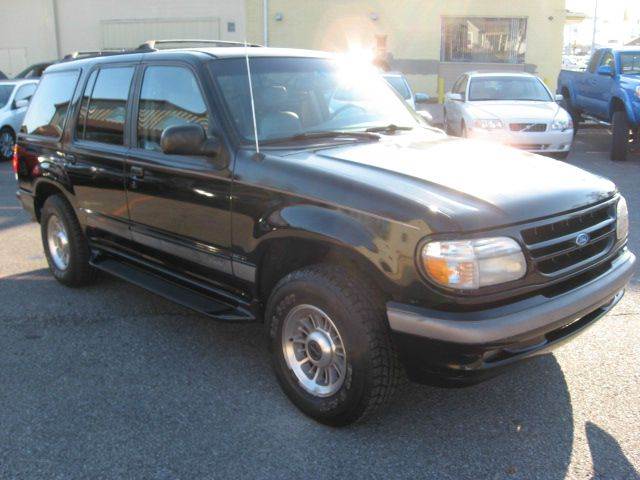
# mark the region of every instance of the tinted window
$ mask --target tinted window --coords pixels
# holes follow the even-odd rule
[[[99,71],[88,105],[84,130],[84,139],[109,144],[124,145],[124,129],[126,114],[126,105],[134,69],[133,67],[120,67],[118,68],[106,68]]]
[[[601,63],[600,61],[600,65],[604,66],[608,66],[614,69],[614,58],[611,52],[607,52],[603,57]]]
[[[151,66],[145,70],[140,97],[137,127],[138,146],[149,150],[160,151],[160,138],[163,130],[170,126],[191,123],[201,124],[207,131],[209,124],[206,106],[196,80],[191,72],[187,68],[164,66]]]
[[[589,63],[588,70],[589,72],[594,73],[596,69],[602,54],[602,51],[596,51],[593,55]]]
[[[384,76],[385,80],[405,99],[411,99],[411,92],[407,84],[403,78],[399,76]]]
[[[86,118],[90,99],[93,89],[97,75],[98,70],[94,70],[91,74],[85,88],[82,99],[77,123],[76,124],[76,138],[83,139],[84,137],[86,122]]]
[[[19,88],[17,92],[16,93],[14,101],[15,100],[20,100],[29,99],[32,97],[36,90],[37,85],[35,84],[28,84]]]
[[[631,52],[627,53],[620,53],[621,73],[625,74],[634,75],[640,74],[640,52]]]
[[[23,130],[30,134],[59,138],[62,133],[67,110],[79,75],[78,71],[47,73],[41,81],[33,97],[23,123]]]
[[[8,101],[14,88],[14,85],[10,84],[11,85],[0,85],[0,107],[3,107]]]

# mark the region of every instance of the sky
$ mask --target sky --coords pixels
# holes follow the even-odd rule
[[[640,35],[640,0],[598,0],[598,15],[596,43],[602,45],[614,43],[625,43]],[[596,0],[566,0],[566,8],[573,12],[581,12],[586,14],[588,18],[578,25],[569,25],[565,31],[565,41],[590,44],[593,30],[593,18]]]

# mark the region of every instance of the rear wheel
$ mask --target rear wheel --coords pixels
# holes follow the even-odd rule
[[[43,245],[50,270],[56,279],[67,286],[81,286],[89,283],[93,278],[93,270],[89,263],[90,255],[88,244],[72,208],[63,196],[53,195],[48,197],[43,206],[40,220]]]
[[[565,90],[563,93],[563,106],[571,116],[573,125],[574,138],[576,134],[577,134],[580,122],[582,121],[582,118],[579,111],[578,111],[573,107],[569,93]]]
[[[614,161],[625,161],[627,158],[629,147],[629,143],[631,132],[630,125],[625,111],[620,110],[613,113],[612,132],[611,159]]]
[[[342,267],[333,265],[315,265],[291,273],[279,282],[270,296],[266,310],[266,315],[273,366],[280,385],[293,403],[306,414],[323,423],[336,426],[351,424],[367,416],[390,399],[395,388],[399,370],[398,361],[392,346],[383,302],[376,288],[364,278]]]
[[[0,161],[7,161],[11,160],[13,153],[13,148],[15,144],[15,136],[13,132],[10,128],[6,127],[0,130]]]

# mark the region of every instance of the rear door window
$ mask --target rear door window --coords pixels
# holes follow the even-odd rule
[[[86,110],[86,117],[82,119],[84,123],[81,139],[114,145],[124,145],[124,133],[127,108],[127,101],[134,71],[134,66],[126,67],[112,67],[100,69],[97,75]],[[91,78],[86,88],[91,86]],[[82,102],[86,96],[86,91]]]
[[[45,74],[40,83],[33,97],[23,123],[23,132],[30,134],[54,138],[60,138],[62,134],[67,111],[79,76],[79,71],[64,71]]]

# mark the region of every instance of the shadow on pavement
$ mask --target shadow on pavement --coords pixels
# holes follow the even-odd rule
[[[640,479],[640,472],[636,471],[621,449],[617,441],[608,433],[593,423],[587,421],[586,428],[587,439],[589,446],[593,463],[594,475],[594,479]],[[637,426],[629,426],[632,428],[637,428]]]
[[[570,397],[562,370],[553,355],[542,356],[515,367],[503,376],[473,387],[451,390],[408,384],[401,389],[394,403],[378,416],[362,424],[338,430],[319,425],[298,412],[279,390],[263,342],[262,325],[221,323],[184,311],[119,280],[106,279],[72,297],[42,269],[0,280],[8,297],[23,292],[21,303],[38,291],[40,307],[26,308],[30,315],[11,314],[11,328],[0,320],[0,385],[1,444],[7,472],[29,473],[27,465],[49,465],[44,471],[89,476],[108,471],[110,476],[201,478],[214,474],[219,477],[276,477],[341,478],[347,476],[409,477],[468,478],[564,478],[569,464],[573,438],[573,417]]]

